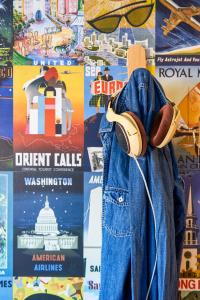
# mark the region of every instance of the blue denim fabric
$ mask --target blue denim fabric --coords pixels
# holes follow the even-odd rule
[[[147,195],[142,177],[134,159],[123,152],[118,144],[115,133],[115,122],[108,122],[105,113],[102,118],[99,131],[103,145],[104,163],[103,185],[102,230],[101,285],[99,300],[145,300],[152,275],[156,254],[155,231],[152,209]],[[185,217],[186,213],[183,182],[179,174],[174,154],[172,143],[170,143],[162,149],[155,148],[148,144],[147,151],[143,157],[139,157],[138,161],[145,176],[152,199],[155,212],[157,229],[156,234],[158,244],[157,250],[158,258],[156,270],[148,300],[177,300],[178,280],[185,227]],[[148,138],[154,116],[167,101],[161,86],[148,70],[141,68],[134,71],[129,81],[116,101],[115,106],[117,113],[121,113],[125,111],[132,111],[139,117],[143,124]]]

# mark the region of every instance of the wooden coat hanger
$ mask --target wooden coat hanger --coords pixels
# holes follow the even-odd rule
[[[134,44],[128,49],[127,54],[127,61],[128,75],[128,79],[129,79],[133,71],[138,68],[146,68],[146,53],[144,47],[138,44]]]
[[[138,44],[134,44],[128,49],[127,54],[127,59],[128,77],[128,81],[133,71],[138,68],[146,68],[146,53],[144,47]],[[114,98],[120,93],[121,89],[121,87],[119,90],[115,91],[116,92],[112,94],[112,98]]]

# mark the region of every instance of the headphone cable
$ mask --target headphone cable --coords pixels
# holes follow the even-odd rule
[[[146,300],[148,300],[148,299],[152,284],[155,273],[156,267],[157,266],[158,252],[157,254],[158,244],[156,235],[157,227],[156,222],[156,218],[154,209],[153,204],[148,187],[147,182],[144,175],[139,163],[136,157],[134,155],[133,157],[141,174],[146,190],[151,206],[153,214],[154,220],[155,235],[156,251],[156,256],[153,270],[150,283],[149,286],[146,297]]]

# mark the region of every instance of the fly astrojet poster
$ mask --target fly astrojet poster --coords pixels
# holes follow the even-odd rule
[[[47,0],[30,0],[19,1],[13,1],[13,25],[14,43],[13,62],[17,65],[68,65],[78,65],[83,63],[83,48],[82,44],[83,32],[83,12],[78,0],[57,1]]]
[[[82,174],[78,172],[42,172],[16,172],[14,176],[14,276],[41,276],[54,277],[73,276],[78,277],[83,275],[83,195],[83,183]]]
[[[14,70],[14,139],[15,165],[15,170],[47,170],[49,171],[54,170],[58,171],[62,169],[69,171],[76,169],[81,169],[82,165],[83,137],[83,101],[84,97],[83,92],[83,84],[84,80],[82,67],[55,67],[15,66]]]
[[[156,12],[156,62],[159,66],[164,63],[169,65],[171,64],[176,65],[180,64],[189,65],[191,64],[196,65],[200,65],[200,56],[199,58],[200,50],[200,4],[198,0],[193,0],[189,1],[185,0],[157,0],[156,3],[157,7]]]

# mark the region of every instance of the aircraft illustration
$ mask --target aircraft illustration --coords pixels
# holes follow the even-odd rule
[[[199,22],[194,18],[192,17],[200,15],[200,6],[197,7],[193,5],[186,7],[181,7],[176,4],[173,0],[160,0],[160,4],[161,3],[171,11],[171,13],[169,19],[165,18],[163,20],[166,24],[166,26],[162,25],[161,28],[163,30],[163,34],[166,36],[181,23],[185,23],[192,27],[194,29],[200,32],[200,22]]]
[[[62,72],[59,73],[61,74],[68,75],[77,73],[81,73],[79,72],[73,72],[69,70],[65,70]]]

